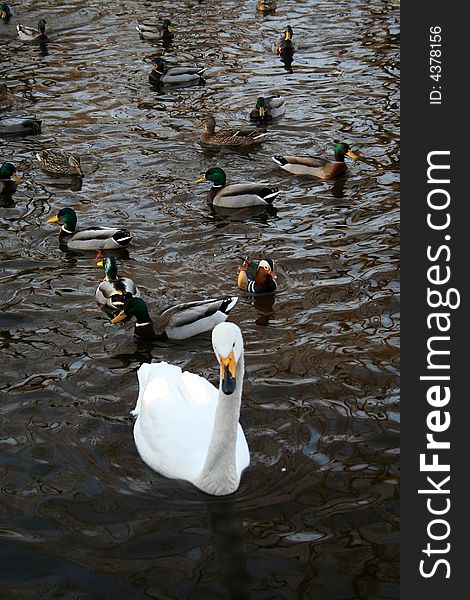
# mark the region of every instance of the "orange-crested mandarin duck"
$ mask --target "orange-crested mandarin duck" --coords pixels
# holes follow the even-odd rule
[[[274,292],[277,288],[277,278],[274,269],[274,264],[272,259],[264,259],[257,261],[253,261],[245,257],[243,264],[238,269],[238,287],[243,290],[253,293],[265,293]]]

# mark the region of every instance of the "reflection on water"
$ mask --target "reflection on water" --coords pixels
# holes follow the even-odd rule
[[[40,135],[0,139],[3,160],[13,161],[24,181],[13,196],[0,198],[0,326],[2,373],[0,385],[0,575],[7,598],[70,598],[293,599],[398,599],[398,401],[399,9],[386,1],[319,3],[279,0],[274,14],[264,15],[255,10],[255,0],[228,0],[223,11],[212,0],[158,3],[148,2],[105,3],[94,0],[68,2],[23,0],[9,23],[0,23],[2,71],[16,102],[7,115],[34,115],[43,121]],[[103,275],[91,254],[60,250],[57,229],[45,222],[65,205],[78,209],[80,226],[124,224],[136,236],[119,258],[120,269],[138,284],[152,314],[178,302],[238,293],[240,299],[230,318],[241,326],[246,344],[246,371],[241,418],[253,458],[236,495],[212,499],[185,483],[164,479],[142,463],[133,444],[131,412],[137,396],[136,370],[143,361],[166,360],[216,381],[210,334],[177,343],[135,340],[132,323],[114,327],[95,303],[93,294]],[[211,112],[222,125],[245,125],[258,96],[275,92],[284,96],[287,114],[268,126],[270,135],[260,148],[245,152],[200,147],[200,118]],[[234,211],[210,207],[195,179],[217,163],[234,181],[264,181],[283,190],[272,207]],[[288,175],[269,158],[277,154],[330,155],[333,142],[345,141],[360,155],[343,178],[327,182]],[[275,262],[279,286],[277,293],[254,297],[236,290],[239,256],[271,256]],[[158,54],[169,64],[204,65],[206,85],[152,87],[147,80],[151,63]],[[34,153],[54,147],[79,155],[86,175],[80,185],[41,172]],[[170,17],[176,35],[168,48],[139,39],[135,24]],[[14,39],[17,22],[33,25],[44,16],[51,25],[48,44],[26,44]],[[289,66],[271,51],[272,43],[289,22],[294,30],[296,51]]]

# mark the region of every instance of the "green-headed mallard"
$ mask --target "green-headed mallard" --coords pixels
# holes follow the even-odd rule
[[[174,35],[173,32],[173,27],[169,19],[165,19],[162,23],[162,25],[158,25],[146,23],[139,23],[136,27],[140,37],[144,39],[152,41],[157,40],[161,40],[165,43],[168,43],[172,41]]]
[[[239,267],[237,280],[238,288],[251,293],[269,293],[274,292],[277,288],[276,276],[274,270],[274,263],[270,258],[253,261],[246,257],[243,262]]]
[[[104,266],[105,277],[96,290],[95,296],[98,304],[116,310],[121,310],[127,297],[135,297],[140,298],[141,294],[139,290],[136,286],[133,280],[127,277],[118,276],[117,260],[113,257],[107,257],[97,263],[98,266]]]
[[[98,227],[76,230],[77,216],[74,210],[70,208],[63,208],[53,217],[47,220],[48,223],[58,222],[62,223],[58,240],[72,250],[85,250],[112,249],[121,248],[128,245],[133,237],[128,231],[123,229]]]
[[[10,162],[4,162],[0,168],[0,194],[4,194],[7,195],[12,194],[17,190],[17,185],[21,182],[21,178],[16,174],[16,167]]]
[[[230,297],[219,299],[210,299],[179,304],[166,309],[153,321],[150,317],[146,304],[141,298],[126,297],[122,311],[112,319],[112,323],[117,323],[129,317],[136,317],[136,323],[134,332],[137,337],[148,339],[164,339],[177,340],[186,339],[213,329],[219,323],[225,321],[238,299],[237,297]]]
[[[308,175],[323,179],[331,179],[344,173],[347,168],[345,161],[345,156],[352,158],[358,158],[356,154],[349,148],[348,144],[338,142],[335,146],[335,161],[330,161],[322,157],[300,156],[282,156],[278,155],[271,157],[282,169],[296,175]]]
[[[226,185],[226,174],[221,168],[215,167],[206,171],[205,175],[197,180],[196,183],[211,181],[213,185],[208,194],[208,201],[215,206],[230,208],[239,208],[255,206],[271,205],[273,201],[280,192],[277,188],[269,187],[263,183],[243,183]]]
[[[293,33],[292,27],[289,24],[284,31],[284,36],[279,40],[274,43],[272,48],[273,52],[281,56],[290,55],[294,53],[295,49],[292,41]]]
[[[12,17],[14,16],[14,12],[12,8],[6,3],[1,3],[0,8],[0,19],[7,21]]]
[[[238,489],[243,470],[248,467],[250,460],[249,448],[239,420],[244,373],[244,360],[243,341],[240,328],[231,322],[218,324],[212,332],[212,344],[220,369],[218,389],[204,378],[189,372],[182,372],[180,367],[163,362],[142,364],[138,370],[139,392],[136,405],[132,413],[136,418],[134,429],[135,444],[142,460],[152,469],[165,477],[187,481],[207,494],[218,496],[230,494]]]
[[[262,12],[264,15],[272,13],[276,10],[277,4],[276,0],[257,0],[256,9],[258,12]]]
[[[211,114],[203,119],[203,131],[200,137],[200,144],[210,146],[232,146],[243,147],[252,146],[261,143],[267,135],[266,131],[260,130],[255,128],[251,129],[235,128],[222,128],[215,132],[215,119]]]
[[[70,152],[49,149],[36,153],[36,157],[39,162],[42,169],[55,175],[62,176],[75,176],[84,177],[84,173],[81,167],[79,158],[74,156]]]
[[[166,84],[178,84],[191,82],[194,83],[201,83],[204,81],[202,77],[205,67],[175,66],[167,67],[161,57],[157,57],[151,71],[149,78],[150,83],[155,85]]]
[[[260,97],[257,100],[255,107],[250,114],[250,118],[251,120],[264,123],[281,116],[285,113],[284,97],[277,95],[276,96]]]
[[[39,120],[34,117],[0,117],[0,136],[5,135],[20,135],[39,134],[41,131],[41,120]]]
[[[44,19],[40,19],[38,23],[38,29],[36,29],[19,24],[17,26],[18,36],[21,41],[43,41],[47,40],[46,29],[47,23]]]

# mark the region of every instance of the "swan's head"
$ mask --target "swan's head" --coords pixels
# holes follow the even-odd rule
[[[221,367],[221,386],[224,394],[229,395],[235,391],[236,385],[236,371],[237,365],[243,353],[243,340],[240,328],[232,322],[221,322],[213,329],[212,336],[213,349]]]

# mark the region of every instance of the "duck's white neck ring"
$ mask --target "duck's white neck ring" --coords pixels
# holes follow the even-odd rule
[[[69,230],[64,227],[66,226],[62,226],[61,228],[63,232],[69,234],[73,234],[74,232]]]
[[[137,327],[141,327],[146,326],[151,324],[150,322],[146,322],[144,323],[136,323],[135,325],[136,329]]]

